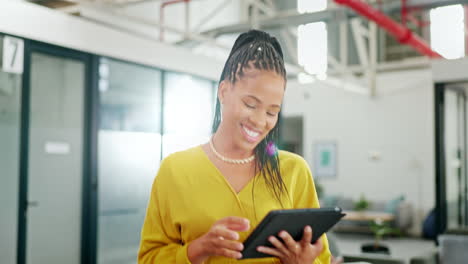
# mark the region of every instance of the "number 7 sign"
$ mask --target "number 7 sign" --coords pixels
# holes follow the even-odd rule
[[[3,43],[3,55],[2,70],[5,72],[21,74],[23,73],[23,69],[24,47],[24,42],[22,39],[5,36]]]

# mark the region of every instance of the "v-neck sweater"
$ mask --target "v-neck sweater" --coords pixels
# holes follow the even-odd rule
[[[250,230],[240,233],[239,241],[243,242],[268,212],[277,209],[306,208],[318,208],[319,204],[311,172],[306,161],[298,155],[285,151],[279,151],[280,172],[287,189],[287,195],[283,196],[281,204],[273,195],[260,173],[247,183],[240,192],[236,193],[230,184],[208,157],[200,145],[184,151],[173,153],[163,160],[154,181],[141,234],[141,240],[138,258],[138,263],[161,263],[190,264],[187,254],[187,248],[190,242],[206,233],[217,220],[230,216],[237,216],[246,218],[250,220]],[[233,263],[282,263],[276,258],[267,258],[238,260],[217,256],[208,259],[204,264]],[[330,264],[330,252],[325,234],[323,238],[324,249],[317,259],[312,263],[317,264]]]

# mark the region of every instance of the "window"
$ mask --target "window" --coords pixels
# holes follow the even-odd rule
[[[444,57],[448,59],[455,59],[464,57],[465,51],[465,47],[464,10],[462,5],[452,5],[443,7],[435,8],[430,11],[430,18],[431,24],[430,28],[431,38],[431,44],[432,48]]]
[[[100,127],[98,137],[98,173],[99,177],[98,194],[99,209],[98,216],[98,264],[117,263],[132,263],[136,260],[140,239],[141,225],[145,217],[147,203],[152,183],[161,158],[161,117],[162,91],[161,82],[162,74],[159,70],[144,66],[106,58],[102,58],[99,65],[100,117]]]
[[[297,3],[297,9],[299,13],[314,12],[325,10],[327,7],[327,0],[298,0]]]
[[[326,24],[323,22],[316,22],[298,26],[298,61],[299,65],[303,66],[306,73],[322,78],[326,75],[328,64],[328,43],[327,39],[328,37]],[[327,0],[313,0],[315,1],[298,0],[298,12],[302,13],[305,12],[314,12],[324,10],[327,5]]]
[[[213,115],[214,87],[211,81],[180,73],[169,72],[165,74],[164,83],[164,116],[163,120],[164,124],[163,143],[163,158],[172,153],[192,147],[207,142],[211,134],[211,126]]]

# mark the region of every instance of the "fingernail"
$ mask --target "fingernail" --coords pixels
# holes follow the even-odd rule
[[[258,248],[257,246],[257,251],[261,252],[262,250],[263,252],[263,247],[259,246]]]
[[[271,236],[267,239],[271,242],[275,241],[274,240],[274,237],[272,236]]]
[[[237,256],[238,259],[242,258],[242,254],[240,253],[238,253]]]
[[[239,234],[238,233],[234,233],[233,236],[233,240],[238,240],[239,238]]]
[[[306,231],[311,232],[312,230],[310,226],[306,226]]]
[[[286,236],[286,232],[282,231],[281,233],[280,231],[280,237],[284,237],[283,238]]]

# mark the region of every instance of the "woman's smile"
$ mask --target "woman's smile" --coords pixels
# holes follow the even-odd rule
[[[252,129],[250,129],[246,126],[245,125],[241,125],[242,129],[241,128],[242,133],[248,142],[249,141],[250,143],[254,143],[259,141],[261,134],[261,133]]]

